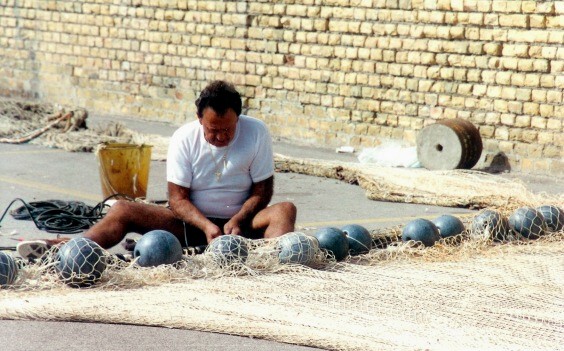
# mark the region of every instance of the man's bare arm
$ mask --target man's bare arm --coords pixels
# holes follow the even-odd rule
[[[224,225],[224,232],[227,234],[241,234],[241,226],[245,224],[249,224],[258,212],[267,207],[272,198],[274,186],[274,177],[272,176],[264,180],[256,183],[251,186],[250,196],[244,203],[240,211],[233,216],[229,222]]]
[[[208,243],[216,237],[222,235],[221,228],[220,228],[205,217],[194,205],[190,200],[190,189],[170,182],[168,182],[169,203],[171,209],[176,217],[190,225],[198,228],[204,232],[207,238]]]

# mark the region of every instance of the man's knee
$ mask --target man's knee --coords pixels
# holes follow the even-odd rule
[[[281,207],[281,211],[287,218],[293,220],[291,221],[295,221],[297,213],[297,209],[295,205],[291,202],[284,202],[280,203]]]
[[[132,203],[131,201],[123,200],[118,200],[112,205],[108,211],[108,214],[110,214],[114,216],[124,217],[131,213],[132,209]]]
[[[111,218],[111,221],[120,223],[123,225],[134,225],[136,226],[155,217],[155,215],[151,209],[151,205],[125,200],[119,200],[113,204],[108,211],[105,217],[107,218]]]
[[[272,206],[274,211],[273,216],[275,219],[287,221],[291,222],[295,222],[297,213],[297,209],[295,205],[291,202],[281,202]]]

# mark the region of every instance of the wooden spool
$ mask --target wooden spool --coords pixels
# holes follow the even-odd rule
[[[483,147],[481,137],[477,128],[471,123],[462,119],[446,119],[437,121],[437,122],[424,128],[418,135],[417,140],[417,151],[418,159],[422,166],[428,169],[433,170],[470,169],[479,161]]]

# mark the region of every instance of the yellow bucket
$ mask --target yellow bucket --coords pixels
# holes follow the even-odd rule
[[[152,146],[148,145],[141,145],[117,143],[104,143],[99,145],[96,150],[96,154],[98,161],[103,197],[106,198],[115,194],[122,194],[134,198],[145,198],[147,193]]]

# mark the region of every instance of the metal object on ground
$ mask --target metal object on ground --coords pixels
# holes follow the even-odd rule
[[[16,279],[18,275],[18,268],[14,258],[10,255],[4,252],[0,251],[0,288],[13,284]]]
[[[521,237],[528,239],[537,239],[546,233],[548,228],[544,217],[541,212],[531,207],[521,207],[514,211],[509,218],[509,224],[514,233],[518,234]]]
[[[243,236],[229,234],[217,237],[212,241],[206,250],[211,253],[212,260],[221,267],[238,266],[246,262],[249,252],[247,241]]]
[[[548,230],[556,232],[564,229],[564,211],[558,207],[553,205],[544,205],[537,208],[536,210],[542,214],[545,219],[547,226]]]
[[[471,123],[462,119],[448,119],[446,120],[440,120],[435,123],[424,128],[419,134],[417,138],[417,153],[418,159],[422,166],[428,169],[433,170],[470,169],[477,163],[480,158],[483,147],[481,137],[477,128]]]
[[[475,239],[490,240],[502,242],[505,241],[511,241],[516,239],[510,232],[510,228],[508,220],[502,213],[496,210],[484,209],[473,218],[470,236]]]

